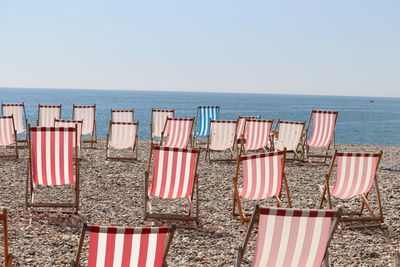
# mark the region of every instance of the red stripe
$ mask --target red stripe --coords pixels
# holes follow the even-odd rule
[[[188,197],[191,196],[194,182],[194,178],[196,174],[195,173],[195,167],[197,156],[197,155],[192,154],[190,165],[190,169],[187,188],[188,189],[186,195],[184,196]],[[187,157],[185,157],[185,165],[186,163]],[[179,186],[183,188],[183,183],[182,186]]]
[[[105,266],[113,266],[114,257],[115,251],[115,241],[117,229],[116,227],[108,227],[107,234],[106,249],[105,262]]]
[[[268,192],[267,196],[271,196],[274,195],[275,192],[272,192],[274,180],[274,175],[276,170],[274,170],[274,164],[273,166],[274,161],[274,157],[270,157],[266,159],[266,163],[269,169],[269,176],[265,178],[269,180],[269,183]]]
[[[32,132],[32,146],[31,151],[32,155],[32,161],[31,161],[33,172],[34,184],[38,184],[38,168],[37,163],[38,165],[37,154],[37,134],[38,136],[37,132]]]
[[[146,265],[147,259],[148,246],[150,229],[146,228],[143,228],[142,231],[140,245],[140,249],[138,262],[138,266],[143,267],[147,266]]]
[[[266,171],[266,165],[264,160],[260,160],[261,170],[261,181],[260,190],[258,198],[260,199],[264,195],[266,188],[266,179],[265,175]]]
[[[57,140],[55,138],[55,134],[56,133],[52,132],[50,134],[50,140],[47,140],[51,143],[47,144],[50,146],[50,165],[51,177],[52,185],[56,185],[57,184],[55,170],[56,169],[55,164],[55,149],[56,143],[57,141],[59,142],[61,140]]]
[[[151,195],[155,195],[157,186],[158,183],[161,178],[162,177],[158,177],[158,171],[160,167],[159,165],[160,161],[160,150],[158,149],[159,150],[154,150],[154,154],[153,173],[153,177],[152,184],[150,189],[150,193]],[[148,190],[147,188],[146,190]]]
[[[129,266],[131,256],[132,244],[133,232],[133,228],[125,228],[124,241],[123,251],[122,256],[122,266]]]
[[[163,152],[164,156],[162,170],[162,177],[158,177],[158,179],[161,179],[160,195],[163,196],[165,195],[166,181],[165,176],[166,178],[168,166],[169,155],[168,151],[165,151]]]
[[[98,244],[98,239],[99,231],[100,227],[96,226],[91,226],[90,229],[90,233],[89,250],[88,263],[88,267],[96,267],[97,260]]]
[[[69,135],[68,142],[68,155],[69,179],[69,183],[72,184],[74,183],[74,179],[73,162],[73,148],[74,146],[73,141],[75,138],[75,133],[73,132],[69,132],[68,135]]]
[[[46,185],[48,185],[48,180],[47,182],[48,177],[46,169],[46,132],[42,132],[40,136],[41,140],[41,163],[43,184]]]
[[[168,194],[168,198],[171,198],[173,194],[174,188],[175,183],[179,183],[180,181],[179,179],[177,182],[177,153],[173,153],[172,157],[171,161],[172,160],[171,178],[170,186],[169,188],[169,192],[165,192]]]
[[[64,166],[64,154],[65,146],[63,141],[65,137],[65,133],[62,131],[61,130],[59,134],[60,136],[60,156],[59,160],[60,160],[59,164],[60,168],[60,180],[61,184],[65,184],[67,177],[65,177],[65,167],[67,166]]]
[[[155,257],[154,266],[158,267],[162,267],[163,266],[164,248],[165,243],[166,233],[161,233],[159,232],[157,236],[157,242],[156,246]]]

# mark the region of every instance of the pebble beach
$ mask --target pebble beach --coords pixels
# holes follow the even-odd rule
[[[82,148],[80,164],[80,214],[42,213],[31,212],[25,208],[25,191],[27,175],[28,148],[19,149],[19,159],[0,159],[0,204],[9,208],[9,244],[14,266],[68,266],[75,255],[83,222],[96,225],[135,226],[165,225],[166,222],[144,221],[144,175],[148,162],[150,142],[144,139],[138,142],[138,161],[105,161],[105,141],[100,139],[96,149],[87,148],[87,143]],[[205,153],[202,151],[198,168],[199,182],[200,223],[197,229],[185,228],[178,228],[173,239],[167,259],[168,266],[233,266],[236,260],[237,248],[243,241],[247,228],[241,224],[239,218],[232,216],[232,206],[233,178],[236,168],[236,162],[205,162]],[[340,224],[335,233],[329,248],[329,261],[331,266],[387,266],[393,263],[393,251],[399,248],[400,240],[400,173],[394,170],[386,170],[379,168],[378,176],[385,219],[383,227],[351,229],[346,225]],[[322,183],[330,165],[292,162],[288,160],[286,166],[286,172],[294,208],[316,208],[320,195],[318,185]],[[400,166],[400,148],[395,146],[359,145],[337,144],[336,150],[359,152],[384,150],[382,163],[397,167]],[[45,189],[46,197],[57,198],[69,198],[71,189]],[[160,201],[156,203],[159,209],[183,209],[185,201]],[[247,201],[244,206],[251,211],[256,203],[265,206],[276,206],[273,200],[259,202]],[[251,264],[251,251],[255,243],[255,235],[253,235],[245,254],[245,265]],[[333,201],[339,207],[358,207],[358,199],[345,202]],[[85,264],[88,246],[84,246],[81,263]],[[369,196],[375,208],[375,189]]]

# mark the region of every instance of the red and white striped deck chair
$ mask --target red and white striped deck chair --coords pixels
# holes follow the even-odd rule
[[[210,129],[208,139],[207,141],[206,160],[212,161],[217,160],[233,160],[234,148],[236,139],[237,121],[225,120],[211,120],[210,125]],[[231,157],[227,158],[211,159],[211,152],[216,151],[223,151],[225,150],[229,150]]]
[[[245,127],[244,132],[242,136],[245,141],[241,143],[241,150],[245,152],[250,151],[254,151],[262,149],[266,151],[269,144],[271,140],[271,131],[273,120],[248,119],[245,119]]]
[[[335,148],[335,126],[337,119],[338,115],[338,111],[332,111],[312,110],[310,116],[308,124],[306,131],[306,136],[307,136],[311,121],[312,119],[313,123],[311,138],[305,143],[305,158],[310,160],[310,157],[315,157],[324,158],[324,164],[328,156],[329,150],[333,140],[333,148]],[[325,154],[310,154],[310,148],[314,148],[321,148],[325,149]]]
[[[93,148],[93,144],[97,144],[97,140],[96,119],[96,106],[95,104],[93,105],[83,106],[73,105],[73,110],[72,119],[75,120],[81,120],[83,121],[82,130],[82,137],[86,135],[90,135],[90,138],[86,139],[82,138],[82,142],[89,143],[90,143],[92,148]]]
[[[123,160],[137,160],[137,149],[136,149],[138,138],[138,130],[139,122],[120,122],[110,121],[107,137],[106,154],[106,160],[112,159]],[[132,156],[128,157],[109,156],[109,150],[113,149],[120,150],[128,149],[132,151]]]
[[[257,237],[251,266],[264,267],[272,267],[295,266],[299,267],[314,266],[329,266],[328,257],[328,249],[330,242],[337,227],[341,211],[325,210],[295,209],[273,208],[261,208],[257,205],[253,214],[242,246],[238,246],[238,255],[235,267],[240,267],[244,258],[246,248],[255,225],[258,224]]]
[[[237,161],[236,174],[233,180],[234,183],[233,216],[240,216],[241,221],[243,223],[249,220],[248,213],[246,213],[241,202],[241,198],[249,200],[261,200],[273,197],[276,199],[278,208],[284,206],[281,199],[282,187],[282,180],[285,187],[287,204],[288,208],[292,207],[291,199],[285,171],[285,167],[286,151],[285,151],[263,153],[254,155],[239,156]],[[239,182],[240,169],[242,169],[241,181]],[[239,213],[236,212],[236,204],[238,207]]]
[[[238,141],[242,136],[244,134],[244,130],[245,122],[247,119],[259,119],[259,116],[241,116],[239,115],[237,120],[238,122],[237,130],[236,133],[236,137]]]
[[[160,145],[177,148],[187,148],[191,140],[192,136],[192,130],[194,123],[194,118],[170,118],[168,117],[165,124],[165,127],[162,133],[162,137],[160,143]]]
[[[79,175],[78,146],[73,147],[77,139],[77,127],[30,127],[28,124],[29,134],[29,166],[26,190],[26,204],[28,208],[34,208],[38,207],[47,208],[60,208],[71,209],[77,214],[79,207]],[[68,202],[63,201],[57,198],[56,200],[47,202],[34,202],[35,190],[44,186],[63,186],[67,188],[72,188],[72,201]]]
[[[60,119],[61,117],[61,111],[62,105],[43,105],[39,104],[38,107],[38,117],[37,126],[44,127],[53,127],[54,125],[54,120],[56,119]]]
[[[18,104],[6,104],[2,103],[2,115],[5,116],[9,116],[13,115],[15,128],[17,132],[18,136],[19,135],[26,132],[27,122],[24,103]],[[27,142],[27,135],[25,135],[25,139],[18,138],[19,143],[20,142]]]
[[[13,147],[13,153],[5,152],[4,150],[4,153],[0,154],[0,158],[8,158],[13,157],[18,158],[17,133],[17,132],[14,125],[13,115],[9,116],[0,116],[0,148],[4,148],[6,151],[7,147]]]
[[[158,146],[153,145],[151,148],[150,157],[147,170],[145,176],[145,219],[156,219],[177,220],[189,222],[190,220],[197,226],[199,213],[198,209],[199,205],[197,167],[199,159],[200,150],[196,149],[183,149]],[[187,214],[156,213],[151,211],[151,198],[164,199],[188,199],[188,205]],[[195,211],[193,211],[193,202],[195,202]],[[150,182],[150,176],[152,177]],[[153,163],[151,168],[152,161]]]
[[[335,151],[329,170],[326,176],[326,181],[324,186],[320,186],[322,193],[319,207],[322,208],[325,200],[330,210],[334,206],[332,202],[332,196],[343,201],[356,197],[360,197],[360,209],[357,211],[344,212],[341,220],[345,222],[359,221],[364,222],[372,221],[374,226],[383,222],[384,220],[377,178],[377,171],[383,152],[377,153],[357,153],[339,152]],[[375,211],[367,199],[374,185],[375,191],[376,202],[374,203],[376,208]],[[329,179],[333,172],[335,162],[337,162],[336,173],[336,178],[332,187]],[[362,214],[366,207],[368,215]]]
[[[134,122],[134,111],[133,109],[123,110],[115,110],[111,109],[111,120],[114,122]]]
[[[176,228],[174,225],[167,227],[163,226],[159,227],[125,227],[103,226],[89,226],[85,223],[82,228],[78,250],[75,258],[72,262],[72,266],[76,267],[81,266],[81,262],[80,258],[82,253],[82,248],[86,238],[86,233],[89,232],[89,238],[87,262],[87,267],[119,267],[123,266],[130,267],[158,267],[167,266],[166,261],[167,256]]]
[[[293,159],[296,159],[299,154],[303,151],[302,145],[302,141],[305,122],[284,121],[278,120],[273,134],[274,138],[273,147],[274,145],[274,150],[278,151],[282,151],[286,148],[287,152],[293,152],[294,154]]]
[[[164,130],[165,124],[168,117],[172,119],[175,115],[175,109],[169,110],[152,109],[151,113],[150,126],[150,134],[152,143],[155,143],[155,139],[161,139],[163,130]]]
[[[12,255],[13,254],[9,253],[8,239],[8,209],[6,208],[2,208],[2,210],[0,212],[0,221],[1,221],[3,225],[3,229],[2,233],[3,237],[3,262],[0,261],[0,266],[11,267],[12,265]]]

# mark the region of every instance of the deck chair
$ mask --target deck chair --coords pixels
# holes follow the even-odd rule
[[[273,146],[274,150],[278,151],[282,151],[286,148],[287,152],[292,152],[294,155],[293,160],[299,159],[302,155],[303,149],[302,145],[303,143],[302,139],[303,137],[303,133],[305,122],[301,122],[285,121],[278,120],[275,129],[273,133],[274,139]]]
[[[78,249],[76,256],[71,265],[75,267],[81,266],[80,259],[83,245],[85,241],[86,233],[89,232],[88,257],[87,266],[100,266],[113,267],[128,266],[132,267],[136,266],[141,267],[159,267],[166,266],[166,258],[176,229],[174,225],[167,227],[121,227],[88,225],[84,223],[81,233]]]
[[[271,130],[273,122],[273,120],[248,119],[247,119],[245,121],[244,132],[241,139],[242,139],[241,146],[241,151],[245,152],[250,151],[256,151],[261,149],[266,151],[272,141],[270,134],[271,134]]]
[[[139,122],[120,122],[110,121],[107,137],[106,154],[106,160],[112,159],[121,160],[136,160],[138,155],[136,147],[138,138],[138,130]],[[109,150],[112,149],[120,150],[125,149],[129,149],[133,152],[131,157],[127,157],[109,156]]]
[[[54,125],[54,120],[56,119],[60,119],[61,115],[61,111],[62,105],[43,105],[39,104],[38,107],[38,115],[37,126],[44,127],[53,127]]]
[[[79,173],[78,146],[75,146],[77,138],[77,127],[31,127],[28,124],[29,136],[28,142],[29,152],[29,166],[26,187],[26,206],[29,208],[62,208],[70,210],[72,209],[74,213],[77,213],[79,208]],[[72,201],[70,202],[34,202],[35,193],[39,187],[52,186],[72,188]]]
[[[213,161],[220,161],[229,160],[227,161],[233,160],[234,150],[235,143],[236,139],[237,121],[219,120],[211,120],[210,125],[210,129],[208,138],[207,143],[206,156],[206,160]],[[226,158],[212,159],[211,156],[211,152],[216,151],[223,151],[228,150],[231,156],[230,158]]]
[[[13,153],[5,152],[4,154],[0,154],[0,158],[8,158],[13,157],[18,158],[18,146],[17,131],[16,131],[14,122],[13,115],[9,116],[0,116],[0,147],[4,147],[5,148],[9,147],[13,147]]]
[[[115,110],[111,109],[111,120],[115,122],[133,122],[134,120],[134,111],[133,109],[123,110]]]
[[[258,224],[257,237],[252,260],[252,266],[264,267],[269,266],[273,267],[290,266],[329,266],[328,257],[328,249],[330,242],[337,227],[340,216],[340,211],[326,210],[295,209],[273,208],[265,208],[257,206],[256,207],[250,221],[243,245],[238,247],[238,251],[236,267],[242,266],[241,265],[250,236],[255,228],[255,224]]]
[[[258,119],[261,117],[259,116],[241,116],[239,115],[237,119],[238,123],[236,134],[236,139],[239,140],[242,136],[244,134],[244,130],[245,122],[247,119]]]
[[[205,138],[209,135],[210,129],[210,121],[213,120],[218,120],[219,116],[220,108],[220,106],[198,106],[197,109],[196,117],[195,122],[195,128],[196,130],[194,135],[196,141],[200,141],[199,138]]]
[[[15,127],[16,130],[18,135],[20,135],[24,133],[26,133],[27,125],[27,121],[26,116],[25,107],[24,103],[18,104],[6,104],[2,103],[2,115],[5,116],[9,116],[13,115]],[[21,135],[18,139],[19,142],[23,142],[27,143],[27,134],[25,134],[25,138],[21,138]]]
[[[192,136],[192,130],[194,121],[194,117],[192,118],[170,118],[168,117],[165,123],[164,129],[161,135],[160,145],[168,147],[181,148],[187,148],[191,140]]]
[[[92,149],[94,144],[97,144],[97,140],[96,119],[96,106],[95,104],[93,105],[85,106],[81,106],[73,105],[73,110],[72,119],[75,120],[83,120],[82,131],[82,137],[86,135],[90,135],[90,138],[86,139],[82,138],[82,142],[86,143],[90,143]]]
[[[310,116],[307,127],[306,132],[306,137],[307,137],[311,122],[313,120],[313,126],[312,130],[311,137],[305,144],[305,153],[304,157],[311,162],[310,158],[313,157],[320,158],[324,158],[323,164],[327,162],[326,161],[329,156],[329,151],[333,140],[333,148],[335,148],[335,126],[338,114],[338,111],[332,111],[312,110]],[[323,154],[310,154],[310,148],[323,148],[326,152]]]
[[[83,121],[81,120],[71,120],[55,119],[54,127],[77,127],[77,137],[76,144],[80,150],[81,144],[82,129]],[[75,148],[75,143],[74,146]]]
[[[0,261],[0,266],[11,267],[12,265],[12,255],[13,254],[9,253],[8,240],[8,209],[3,207],[0,213],[0,221],[2,222],[3,226],[3,232],[2,230],[3,238],[3,255],[4,257],[3,262],[3,266]]]
[[[169,110],[152,109],[151,113],[150,124],[150,131],[151,143],[153,144],[160,141],[157,141],[157,139],[160,140],[162,136],[162,133],[164,129],[167,118],[173,118],[175,115],[175,109]]]
[[[327,202],[329,210],[333,208],[332,197],[333,196],[344,201],[355,197],[359,197],[361,201],[359,210],[344,213],[340,221],[349,222],[375,222],[371,225],[363,225],[366,226],[380,226],[384,220],[377,178],[377,171],[383,152],[377,153],[347,153],[335,151],[328,173],[326,174],[325,185],[320,187],[322,193],[319,205],[322,209],[325,200]],[[368,200],[368,196],[371,191],[373,186],[375,187],[377,212],[373,209]],[[336,174],[336,178],[333,186],[331,186],[330,180],[334,167],[337,160]],[[370,215],[363,215],[363,212],[365,207]]]
[[[239,216],[242,223],[249,221],[249,214],[246,213],[241,202],[241,198],[249,200],[258,200],[267,199],[271,197],[275,197],[278,207],[282,207],[283,205],[281,198],[282,188],[282,180],[286,193],[287,205],[290,209],[292,207],[291,198],[285,171],[285,167],[286,151],[285,151],[263,153],[255,155],[239,156],[237,161],[236,174],[233,180],[234,187],[233,198],[233,216]],[[239,179],[240,169],[242,169],[242,177],[241,186],[239,189]],[[236,204],[238,208],[238,214],[236,211]]]
[[[181,149],[151,145],[150,157],[147,170],[145,174],[145,219],[174,220],[189,222],[193,222],[196,228],[198,222],[199,210],[199,200],[197,167],[199,159],[200,150],[194,149]],[[187,214],[156,213],[152,211],[151,204],[151,198],[166,199],[170,200],[186,198],[188,201]],[[154,163],[151,169],[151,162]],[[196,207],[193,212],[193,205]],[[150,172],[152,168],[152,174]],[[150,182],[150,176],[152,177]]]

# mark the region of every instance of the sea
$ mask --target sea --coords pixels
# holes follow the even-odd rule
[[[62,104],[62,119],[72,119],[72,105],[91,105],[96,104],[96,116],[98,137],[104,138],[107,133],[111,109],[134,109],[134,120],[139,122],[139,139],[150,139],[150,114],[152,108],[163,109],[175,109],[176,117],[195,117],[197,106],[203,106],[220,105],[220,119],[233,120],[237,118],[238,114],[259,116],[264,119],[299,121],[308,121],[312,109],[340,111],[336,126],[336,143],[353,144],[400,145],[400,98],[364,97],[334,96],[267,94],[226,93],[194,92],[139,91],[107,90],[46,89],[17,88],[0,88],[0,102],[5,103],[19,103],[24,102],[28,121],[33,125],[37,122],[38,103],[49,105]]]

